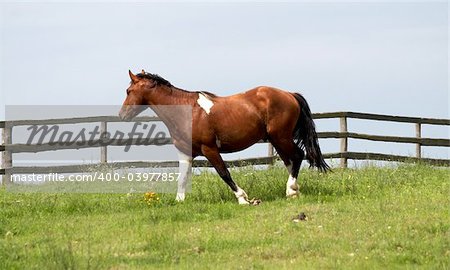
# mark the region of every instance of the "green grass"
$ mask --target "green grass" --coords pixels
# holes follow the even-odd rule
[[[125,195],[117,194],[74,194],[12,193],[0,190],[0,269],[138,269],[161,268],[192,269],[216,268],[229,269],[387,269],[406,268],[449,269],[450,245],[450,219],[449,214],[450,170],[420,165],[402,165],[397,168],[368,168],[340,170],[325,174],[307,170],[301,170],[301,196],[297,199],[286,200],[284,196],[287,174],[283,168],[274,168],[268,171],[236,170],[232,172],[235,180],[252,196],[263,200],[260,206],[239,206],[234,196],[215,174],[207,173],[194,177],[193,190],[184,203],[175,203],[173,194],[161,194],[161,202],[147,205],[142,194]],[[296,223],[291,218],[301,212],[305,212],[309,220]]]

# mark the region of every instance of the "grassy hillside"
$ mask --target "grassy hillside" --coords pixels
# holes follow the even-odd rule
[[[184,203],[175,203],[173,194],[159,194],[160,201],[152,198],[148,204],[142,194],[17,194],[0,190],[0,269],[134,269],[165,268],[188,269],[216,268],[229,269],[271,269],[275,268],[328,269],[343,268],[347,269],[418,268],[448,269],[450,253],[450,221],[449,212],[450,170],[420,165],[403,165],[397,168],[365,168],[354,170],[337,170],[327,174],[306,170],[301,171],[301,198],[286,200],[284,196],[287,174],[284,169],[276,167],[267,171],[236,170],[231,174],[249,195],[263,200],[260,206],[238,206],[234,196],[215,174],[207,173],[194,177],[193,190]],[[303,211],[309,220],[293,223],[292,218]]]

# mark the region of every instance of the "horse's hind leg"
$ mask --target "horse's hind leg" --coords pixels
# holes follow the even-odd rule
[[[286,186],[286,196],[289,197],[295,197],[299,195],[299,187],[297,183],[297,179],[299,174],[300,167],[304,157],[304,151],[299,148],[295,145],[295,152],[293,156],[292,163],[292,165],[288,166],[287,167],[289,173],[289,177]]]
[[[297,183],[297,178],[299,173],[300,167],[304,157],[304,152],[294,143],[293,139],[283,139],[271,138],[271,142],[277,151],[284,163],[288,171],[289,175],[286,185],[286,197],[294,197],[298,196],[299,192],[299,187]]]
[[[238,200],[238,204],[249,204],[248,197],[244,190],[239,187],[232,179],[230,173],[225,164],[221,156],[217,147],[209,147],[204,145],[202,148],[202,152],[203,154],[215,168],[219,175],[228,185],[232,190]]]

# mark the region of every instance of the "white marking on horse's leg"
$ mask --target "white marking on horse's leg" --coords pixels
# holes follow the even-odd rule
[[[180,175],[178,181],[178,188],[176,198],[176,200],[180,202],[184,201],[187,182],[191,177],[192,173],[192,157],[191,157],[180,152],[179,155],[179,171]]]
[[[214,104],[212,100],[210,100],[207,96],[202,93],[198,93],[199,97],[197,100],[197,102],[204,111],[208,114],[210,113],[210,111]]]
[[[237,189],[239,189],[235,192],[234,192],[239,204],[249,204],[248,197],[245,191],[238,186]]]
[[[289,177],[286,184],[286,196],[289,197],[296,197],[299,193],[299,188],[297,182],[297,180],[292,174],[293,165],[291,164],[287,166],[287,168],[289,173]]]

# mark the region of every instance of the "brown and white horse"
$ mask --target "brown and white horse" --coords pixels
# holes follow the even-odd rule
[[[155,74],[143,72],[136,75],[129,71],[131,82],[130,86],[127,90],[127,96],[120,111],[119,116],[124,120],[130,120],[142,111],[130,105],[190,105],[192,109],[192,138],[187,141],[185,137],[176,135],[177,124],[171,121],[167,112],[156,112],[166,124],[172,137],[174,145],[180,152],[180,173],[185,176],[179,180],[176,200],[181,201],[185,199],[186,180],[190,177],[193,157],[202,156],[206,157],[216,170],[220,176],[231,188],[238,200],[239,204],[249,204],[247,193],[234,182],[220,154],[239,151],[249,147],[260,140],[267,140],[274,146],[288,170],[289,174],[286,189],[286,197],[293,197],[299,195],[299,189],[297,181],[300,166],[305,155],[311,166],[326,172],[329,168],[324,160],[319,146],[314,124],[308,104],[302,95],[285,91],[271,87],[261,86],[232,96],[222,97],[206,92],[190,92],[173,86],[170,82]],[[184,150],[192,146],[191,152]]]

